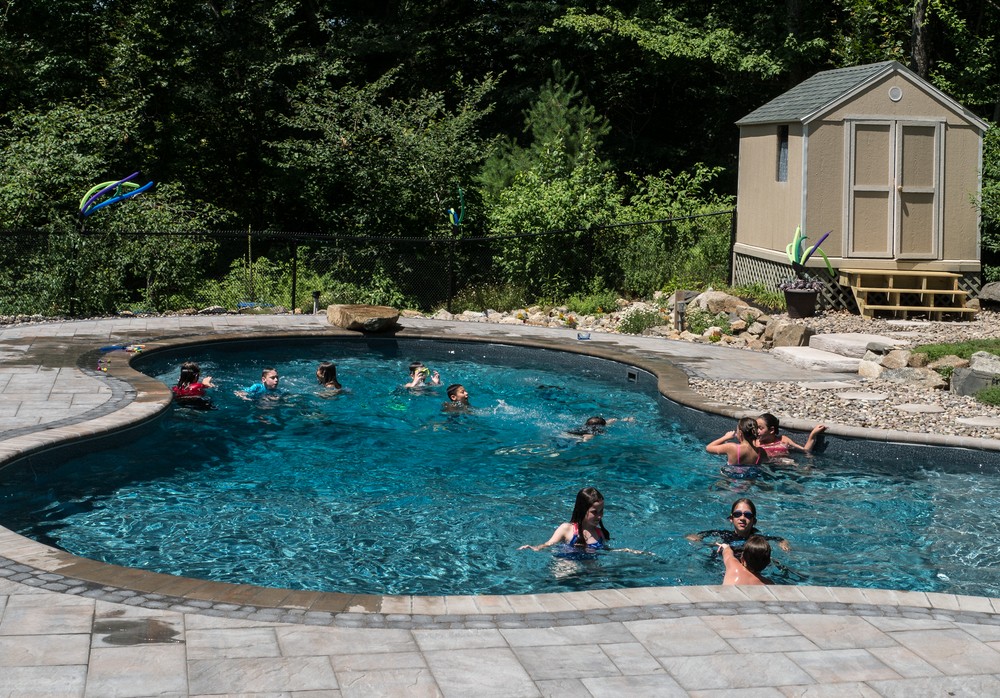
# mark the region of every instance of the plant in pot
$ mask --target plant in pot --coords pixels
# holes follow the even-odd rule
[[[819,291],[823,288],[824,284],[817,280],[800,277],[779,283],[777,288],[784,292],[789,318],[802,318],[815,316]]]

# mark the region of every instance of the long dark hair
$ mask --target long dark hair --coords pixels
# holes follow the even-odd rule
[[[317,369],[317,374],[320,382],[325,386],[338,389],[342,387],[337,378],[336,367],[332,362],[322,362]]]
[[[195,362],[185,362],[181,367],[180,374],[177,386],[182,387],[186,387],[198,381],[200,374],[200,366]]]
[[[776,416],[770,413],[762,413],[759,418],[765,425],[768,430],[773,430],[774,435],[777,436],[780,428],[780,421]]]
[[[582,525],[585,517],[590,508],[597,502],[603,502],[604,498],[600,491],[593,487],[585,487],[578,492],[575,503],[570,522],[576,526],[578,536],[576,545],[586,547]],[[610,534],[603,524],[603,516],[599,525],[605,540],[610,540]]]

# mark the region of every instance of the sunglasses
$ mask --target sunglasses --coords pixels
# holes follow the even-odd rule
[[[748,511],[732,511],[730,517],[731,518],[744,518],[751,519],[755,518],[755,513]]]

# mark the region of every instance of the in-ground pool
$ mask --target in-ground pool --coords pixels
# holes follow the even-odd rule
[[[175,408],[137,441],[68,460],[25,461],[0,471],[0,523],[26,535],[87,558],[190,577],[299,589],[390,594],[523,593],[635,586],[720,583],[723,570],[711,544],[686,541],[685,534],[730,526],[725,517],[734,498],[749,496],[757,503],[761,531],[789,539],[792,551],[774,550],[776,582],[1000,595],[993,515],[1000,507],[1000,469],[995,454],[832,439],[824,454],[800,458],[799,467],[767,469],[754,480],[723,476],[720,458],[704,453],[704,442],[733,427],[733,421],[681,408],[656,395],[654,376],[620,364],[556,352],[452,341],[305,341],[223,344],[141,357],[140,368],[172,385],[182,361],[196,359],[217,382],[214,411]],[[615,545],[654,553],[601,552],[583,561],[517,549],[524,543],[542,543],[570,514],[576,491],[593,484],[606,496],[605,522]],[[475,410],[469,414],[444,414],[445,388],[417,392],[401,389],[414,358],[440,370],[444,384],[459,382],[468,387]],[[264,365],[276,365],[282,377],[280,399],[247,402],[232,392],[257,380]],[[334,360],[347,393],[330,396],[317,387],[314,371],[320,360]],[[622,420],[587,442],[566,433],[594,414]]]

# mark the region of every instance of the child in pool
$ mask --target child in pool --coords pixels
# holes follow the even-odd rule
[[[687,539],[695,542],[699,542],[708,537],[717,538],[719,542],[732,546],[737,557],[742,556],[742,549],[748,539],[754,536],[759,536],[766,541],[776,541],[782,550],[787,551],[791,549],[789,542],[783,538],[775,536],[763,536],[756,527],[757,519],[756,506],[750,498],[740,498],[733,503],[728,518],[733,523],[733,530],[709,530],[687,535]]]
[[[251,399],[259,397],[263,395],[272,395],[277,393],[279,381],[279,376],[277,370],[271,366],[263,369],[260,382],[254,384],[242,390],[236,392],[237,395],[246,399]]]
[[[442,409],[448,412],[463,412],[471,409],[468,391],[460,384],[452,384],[447,389],[447,394],[450,401],[443,404]]]
[[[706,451],[713,454],[726,455],[728,466],[744,466],[760,464],[763,458],[762,452],[757,450],[754,445],[758,437],[758,429],[756,419],[745,417],[740,419],[736,430],[728,432],[706,446]]]
[[[585,487],[578,492],[570,521],[560,525],[547,542],[539,545],[525,545],[518,548],[538,551],[556,544],[563,543],[592,550],[602,549],[610,538],[610,534],[603,524],[604,498],[600,491],[593,487]]]
[[[316,375],[319,382],[324,388],[328,388],[335,392],[339,392],[343,389],[337,378],[336,367],[332,362],[322,362],[317,368]]]
[[[428,385],[437,386],[442,385],[438,371],[432,371],[420,362],[415,360],[409,367],[410,382],[404,385],[405,388],[419,388]]]
[[[627,417],[620,420],[617,418],[606,419],[600,416],[593,416],[587,419],[583,427],[569,430],[565,433],[579,437],[583,441],[588,441],[598,434],[604,433],[606,427],[618,421],[635,421],[633,417]]]
[[[729,545],[725,543],[717,543],[718,547],[721,552],[725,568],[723,585],[764,585],[772,583],[761,575],[762,571],[767,567],[771,559],[771,551],[769,543],[761,536],[755,535],[748,538],[743,548],[743,555],[738,559]]]
[[[194,362],[185,362],[181,368],[179,379],[177,384],[171,388],[174,397],[181,403],[199,403],[208,404],[210,400],[205,393],[206,388],[215,388],[211,376],[200,377],[200,366]]]
[[[780,423],[777,417],[770,413],[763,413],[756,420],[758,431],[757,447],[770,458],[787,457],[790,451],[795,451],[811,453],[821,438],[826,429],[826,425],[820,424],[812,429],[804,446],[799,444],[786,435],[779,434]]]

